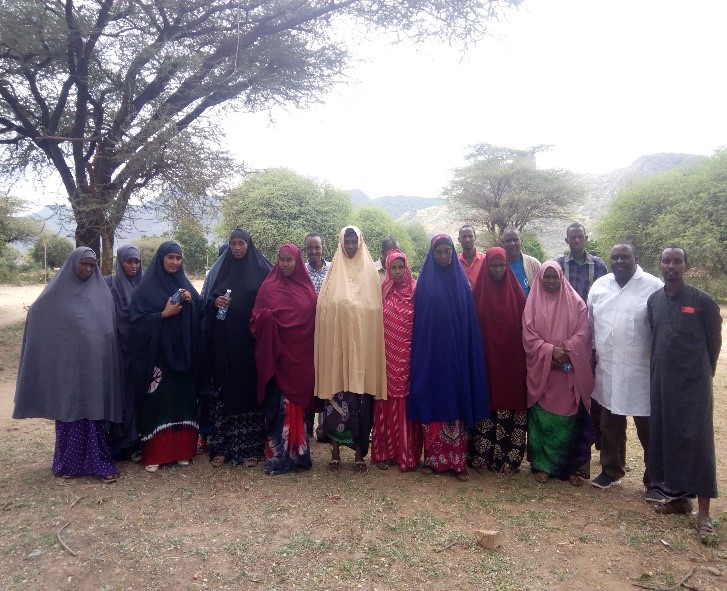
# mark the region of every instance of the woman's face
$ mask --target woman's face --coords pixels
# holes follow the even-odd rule
[[[356,254],[359,248],[358,237],[355,233],[346,233],[344,236],[344,250],[348,258],[353,258]]]
[[[248,246],[244,239],[237,237],[230,239],[229,246],[230,251],[234,259],[239,260],[245,257],[247,252]]]
[[[284,251],[279,254],[278,259],[278,264],[281,272],[284,277],[289,277],[293,274],[295,267],[295,258],[293,254],[289,252]]]
[[[498,282],[503,280],[505,276],[507,269],[507,264],[502,257],[495,257],[488,263],[488,270],[491,277],[494,281]]]
[[[434,258],[436,263],[441,266],[447,266],[451,264],[452,256],[452,248],[448,244],[444,243],[445,244],[441,244],[434,249]]]
[[[89,257],[83,257],[79,263],[76,273],[77,277],[83,281],[88,280],[92,275],[96,267],[96,259]]]
[[[168,273],[173,274],[177,272],[181,266],[183,258],[181,254],[175,253],[169,253],[164,257],[163,262],[164,270]]]
[[[405,270],[405,261],[401,258],[395,258],[391,263],[389,267],[389,273],[392,280],[394,284],[399,284],[403,281]]]
[[[125,259],[122,263],[123,272],[127,277],[132,278],[137,275],[140,268],[140,260],[131,256],[130,258]]]
[[[551,293],[555,293],[559,291],[561,285],[561,281],[558,272],[552,267],[548,267],[545,271],[543,275],[543,286],[546,292]]]

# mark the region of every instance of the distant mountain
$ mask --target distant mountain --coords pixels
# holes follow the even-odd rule
[[[352,202],[354,206],[368,205],[379,207],[385,211],[393,218],[400,221],[406,221],[415,216],[416,212],[422,209],[446,205],[446,201],[443,199],[399,195],[395,196],[385,196],[375,199],[371,199],[367,194],[360,190],[356,189],[348,191],[351,196]]]
[[[593,237],[592,229],[597,221],[605,212],[613,197],[629,183],[675,168],[694,166],[708,157],[690,154],[672,153],[659,153],[640,157],[629,166],[603,174],[579,174],[575,177],[586,187],[586,199],[574,210],[572,219],[582,222]],[[457,228],[467,221],[458,218],[444,199],[397,195],[372,199],[360,189],[348,190],[354,206],[369,205],[379,207],[398,221],[420,223],[431,233],[446,231],[456,235]],[[172,228],[167,220],[156,218],[153,211],[146,207],[130,206],[127,212],[127,217],[116,233],[116,245],[132,241],[141,236],[162,235],[171,232]],[[28,217],[41,221],[48,232],[73,238],[75,225],[69,206],[59,206],[54,208],[46,207]],[[566,222],[559,220],[530,228],[539,236],[548,256],[554,256],[563,251]],[[16,245],[22,251],[28,246]]]

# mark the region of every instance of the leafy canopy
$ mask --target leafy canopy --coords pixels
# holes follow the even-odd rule
[[[696,166],[662,173],[646,180],[634,182],[616,196],[598,227],[599,242],[605,245],[611,245],[621,241],[632,241],[641,253],[640,263],[646,268],[658,272],[658,259],[662,250],[670,243],[679,243],[687,249],[694,271],[727,276],[727,150],[723,149]]]
[[[304,238],[308,233],[315,232],[322,236],[324,244],[324,257],[330,261],[338,242],[338,234],[341,228],[346,225],[351,217],[352,209],[350,198],[347,193],[288,169],[277,168],[264,170],[251,175],[236,189],[223,198],[221,205],[221,221],[217,231],[220,239],[226,242],[232,230],[239,227],[249,231],[255,243],[272,261],[276,260],[279,247],[286,242],[293,242],[302,249]]]
[[[218,116],[223,108],[253,112],[277,106],[302,107],[321,100],[336,82],[342,81],[350,58],[348,47],[376,30],[418,42],[432,38],[465,45],[483,38],[490,22],[520,0],[413,0],[395,3],[388,0],[113,0],[16,0],[3,3],[0,24],[0,173],[30,172],[42,178],[52,174],[62,182],[77,222],[76,241],[99,250],[102,236],[104,244],[104,265],[109,267],[115,229],[123,219],[132,195],[159,194],[164,186],[190,199],[212,195],[232,166],[221,144]]]

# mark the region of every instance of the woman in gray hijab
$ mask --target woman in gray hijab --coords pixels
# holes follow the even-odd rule
[[[92,248],[77,248],[33,304],[28,313],[20,356],[13,419],[44,418],[56,421],[56,445],[52,469],[54,474],[66,478],[81,476],[96,476],[106,481],[113,481],[119,475],[111,457],[107,434],[107,422],[120,423],[122,419],[122,402],[120,380],[120,361],[116,335],[113,299],[96,264],[96,256]]]
[[[111,431],[110,440],[113,457],[117,460],[137,460],[140,456],[135,407],[136,402],[131,371],[131,357],[129,347],[129,312],[133,291],[139,284],[143,275],[140,250],[134,245],[125,245],[118,248],[116,257],[115,274],[104,277],[113,297],[116,313],[116,332],[122,363],[122,387],[124,403],[123,414],[123,422]]]

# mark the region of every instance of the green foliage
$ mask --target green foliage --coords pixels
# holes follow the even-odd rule
[[[184,254],[184,264],[185,272],[189,275],[203,275],[206,269],[208,258],[208,246],[205,231],[201,224],[191,219],[186,219],[179,222],[173,232],[174,239],[182,246]]]
[[[222,241],[226,242],[232,230],[238,227],[248,230],[257,246],[272,260],[276,260],[279,247],[286,242],[292,242],[302,248],[305,235],[311,232],[317,232],[323,237],[325,258],[330,260],[337,246],[340,229],[348,223],[352,210],[350,199],[347,193],[285,168],[278,168],[260,171],[249,176],[241,186],[231,192],[221,202],[221,221],[216,231]]]
[[[568,217],[574,205],[584,197],[584,189],[576,183],[571,172],[559,169],[537,169],[535,155],[548,149],[548,146],[536,146],[523,150],[478,143],[466,157],[470,164],[454,171],[453,178],[443,193],[465,218],[485,228],[492,236],[499,238],[506,227],[512,224],[521,231],[529,224],[537,220]]]
[[[423,225],[418,222],[403,224],[414,245],[415,251],[412,256],[407,253],[410,259],[410,262],[413,272],[418,274],[426,258],[430,245],[431,237]]]
[[[623,241],[633,241],[640,255],[640,264],[646,269],[658,275],[658,257],[667,244],[678,243],[687,249],[692,268],[688,280],[698,285],[705,285],[705,281],[725,277],[727,273],[727,149],[718,151],[709,159],[693,167],[666,172],[642,181],[632,183],[615,198],[598,228],[599,241],[605,245],[611,245]]]
[[[69,239],[59,235],[41,234],[32,247],[30,252],[32,259],[38,263],[42,268],[45,263],[49,269],[61,266],[71,254],[75,248],[73,243]]]
[[[6,244],[12,242],[27,242],[31,239],[39,234],[39,229],[37,223],[19,216],[25,204],[24,201],[4,194],[0,194],[0,245]]]
[[[526,231],[522,233],[522,245],[521,249],[524,253],[534,257],[540,261],[543,262],[548,259],[538,237],[534,234]]]
[[[138,247],[141,253],[142,265],[142,269],[147,269],[151,261],[159,247],[163,242],[171,239],[171,237],[167,235],[163,235],[161,236],[145,236],[134,240],[134,244]],[[186,260],[185,262],[185,271],[186,269]]]
[[[394,221],[387,212],[375,205],[358,207],[354,212],[353,224],[361,229],[366,244],[373,259],[378,260],[381,255],[381,244],[384,238],[392,236],[397,239],[400,249],[411,259],[418,260],[415,244],[405,226]],[[410,260],[411,265],[415,263]]]

